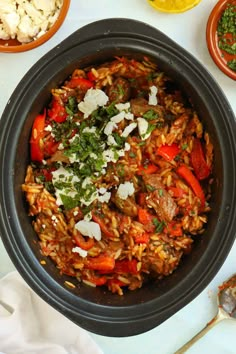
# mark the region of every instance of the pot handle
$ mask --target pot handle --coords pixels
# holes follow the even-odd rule
[[[177,44],[159,30],[143,22],[131,19],[121,18],[110,18],[112,19],[107,19],[96,21],[84,26],[73,33],[63,41],[61,43],[59,46],[60,49],[65,50],[69,48],[88,41],[100,38],[107,37],[115,37],[119,36],[139,38],[143,38],[149,41],[159,41],[163,43],[167,43],[172,46],[179,48]]]

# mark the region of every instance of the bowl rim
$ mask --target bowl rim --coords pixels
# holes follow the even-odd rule
[[[221,50],[219,49],[217,41],[218,40],[217,31],[217,25],[220,18],[220,17],[227,6],[229,4],[231,4],[236,5],[236,1],[234,0],[219,0],[215,6],[213,8],[211,12],[207,22],[206,33],[206,40],[208,49],[211,56],[215,63],[221,71],[229,77],[234,80],[236,80],[236,72],[235,72],[228,67],[225,60],[223,59]]]
[[[154,28],[141,22],[129,19],[114,19],[98,21],[85,26],[66,39],[58,46],[52,49],[31,68],[15,90],[3,114],[4,118],[0,120],[0,130],[4,133],[0,137],[0,175],[0,186],[4,192],[0,196],[0,230],[5,247],[21,275],[40,296],[52,306],[74,322],[92,332],[103,335],[121,337],[139,334],[151,329],[163,322],[198,295],[209,282],[220,268],[234,241],[234,233],[236,222],[236,209],[232,208],[232,200],[236,199],[235,183],[235,159],[231,157],[236,155],[236,125],[233,112],[223,92],[210,74],[197,59],[161,32]],[[120,307],[109,302],[105,306],[99,302],[83,301],[70,290],[60,287],[56,281],[36,260],[35,256],[29,261],[32,251],[20,229],[19,237],[15,237],[19,229],[19,219],[15,217],[15,198],[9,197],[14,194],[13,182],[15,174],[12,168],[16,163],[21,164],[22,160],[15,157],[14,148],[19,145],[19,132],[22,128],[22,118],[28,110],[27,105],[27,100],[37,96],[32,87],[36,85],[32,79],[35,75],[37,79],[36,92],[42,81],[45,71],[54,77],[53,71],[61,71],[69,59],[78,60],[78,56],[87,59],[90,52],[103,54],[106,49],[114,51],[114,42],[120,48],[127,48],[136,51],[142,49],[147,55],[152,53],[150,46],[155,48],[155,57],[160,59],[164,54],[169,68],[183,66],[176,73],[185,77],[190,75],[192,81],[196,86],[196,91],[205,90],[210,93],[208,98],[204,93],[199,95],[200,99],[212,106],[212,117],[217,117],[219,112],[226,124],[223,130],[219,127],[219,135],[227,133],[227,143],[222,147],[231,162],[223,161],[223,179],[231,178],[233,183],[224,184],[225,193],[219,206],[222,211],[217,222],[218,233],[216,239],[211,238],[208,251],[202,259],[202,263],[195,266],[195,275],[190,273],[173,287],[178,290],[178,296],[173,296],[173,288],[159,298],[144,302],[139,296],[138,306],[132,305],[125,305],[121,299]],[[137,30],[134,34],[132,25],[136,24]],[[25,94],[19,95],[19,85],[21,90]],[[221,100],[216,99],[221,93]],[[228,219],[232,221],[225,226]],[[213,246],[214,252],[209,254]],[[16,127],[14,121],[19,122]],[[218,118],[215,124],[219,125]]]
[[[59,29],[62,25],[65,20],[67,14],[69,9],[71,0],[63,0],[62,6],[58,17],[54,24],[53,24],[45,34],[34,40],[28,43],[24,43],[20,44],[17,40],[0,40],[0,43],[6,42],[6,44],[0,44],[0,52],[11,53],[17,53],[27,51],[35,48],[43,44],[49,40]],[[17,44],[7,44],[12,42]]]

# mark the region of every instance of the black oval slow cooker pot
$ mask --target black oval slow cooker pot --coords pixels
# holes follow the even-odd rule
[[[128,336],[145,332],[160,324],[196,297],[213,278],[223,263],[234,241],[236,226],[236,126],[233,113],[222,91],[208,72],[195,58],[159,31],[141,22],[127,19],[108,19],[89,24],[74,33],[38,61],[28,72],[13,93],[6,107],[0,122],[0,141],[1,193],[0,198],[1,236],[11,259],[19,272],[36,293],[52,306],[81,327],[98,334],[109,336]],[[159,68],[179,83],[182,89],[191,100],[206,128],[210,132],[214,146],[214,178],[211,203],[211,210],[205,233],[196,240],[193,251],[181,263],[175,272],[161,281],[145,284],[141,289],[129,292],[122,296],[115,295],[102,288],[92,288],[81,284],[75,289],[66,288],[64,283],[70,277],[62,276],[49,258],[44,266],[39,263],[42,258],[36,236],[28,216],[28,209],[21,189],[29,159],[29,140],[32,124],[35,117],[49,101],[51,89],[62,83],[75,68],[103,62],[122,55],[140,59],[145,55],[158,63]]]

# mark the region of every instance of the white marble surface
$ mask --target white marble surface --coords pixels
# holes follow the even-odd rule
[[[216,67],[207,50],[205,38],[205,30],[208,16],[217,0],[203,0],[198,6],[187,12],[180,14],[166,14],[157,12],[144,0],[121,0],[117,1],[107,0],[86,0],[82,1],[72,0],[70,9],[66,20],[61,28],[55,36],[42,46],[29,52],[14,54],[0,53],[0,116],[12,92],[23,76],[34,63],[44,54],[77,29],[82,26],[96,20],[113,17],[123,17],[136,19],[147,23],[161,30],[199,59],[215,78],[223,90],[236,115],[236,82],[227,77]],[[200,330],[216,313],[216,295],[218,285],[236,271],[236,245],[235,243],[225,262],[215,277],[197,298],[165,322],[149,332],[136,336],[125,338],[116,338],[104,337],[92,334],[93,337],[103,350],[105,354],[171,354]],[[236,354],[236,322],[224,321],[211,330],[203,339],[195,344],[187,353],[192,354],[206,354],[210,353],[219,354]],[[0,277],[14,269],[14,268],[0,240]]]

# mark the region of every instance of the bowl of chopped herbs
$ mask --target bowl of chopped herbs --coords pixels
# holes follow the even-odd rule
[[[210,15],[207,23],[206,36],[208,48],[211,55],[214,61],[222,72],[223,72],[232,79],[236,81],[236,0],[219,0],[213,9]]]

